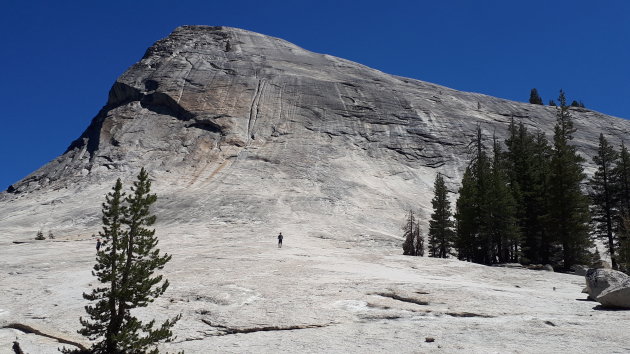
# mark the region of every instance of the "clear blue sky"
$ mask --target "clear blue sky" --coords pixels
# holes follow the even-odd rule
[[[234,26],[282,38],[309,50],[339,56],[390,73],[436,83],[460,90],[477,92],[527,102],[531,88],[536,87],[545,102],[556,97],[561,87],[570,99],[582,100],[588,108],[619,117],[630,118],[630,0],[485,1],[481,0],[383,1],[298,1],[210,1],[161,0],[145,1],[45,1],[3,0],[0,16],[1,113],[0,146],[0,191],[65,151],[70,142],[79,136],[106,101],[108,91],[117,77],[140,58],[153,42],[168,35],[175,27],[187,24]]]

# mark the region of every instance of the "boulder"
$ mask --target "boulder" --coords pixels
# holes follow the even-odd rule
[[[585,265],[575,265],[570,268],[574,271],[575,276],[576,275],[581,276],[585,276],[587,271],[588,271],[589,267]]]
[[[623,282],[618,284],[612,285],[606,289],[602,291],[600,295],[596,299],[601,305],[605,307],[620,308],[625,308],[630,309],[630,277]]]
[[[597,299],[600,294],[609,287],[618,285],[630,280],[629,276],[621,272],[610,269],[597,269],[593,268],[588,270],[585,277],[587,290],[590,298],[593,299]]]
[[[554,272],[554,268],[550,265],[549,264],[545,264],[542,268],[541,270],[552,272]]]

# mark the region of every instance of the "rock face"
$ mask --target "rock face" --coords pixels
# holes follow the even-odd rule
[[[629,276],[621,272],[610,269],[602,269],[604,268],[597,269],[593,268],[588,270],[585,277],[586,279],[587,292],[590,298],[599,301],[598,297],[602,292],[611,287],[623,284],[629,280],[630,280]]]
[[[0,205],[6,213],[0,221],[0,229],[25,237],[41,228],[52,228],[58,234],[87,234],[99,221],[100,198],[118,176],[127,181],[143,166],[150,170],[162,199],[160,219],[176,222],[261,223],[280,225],[288,223],[309,224],[315,219],[323,222],[312,229],[330,228],[335,223],[335,238],[369,232],[377,234],[398,234],[401,216],[407,208],[422,209],[428,218],[434,175],[441,171],[454,192],[467,162],[467,146],[479,124],[489,140],[494,131],[502,139],[511,118],[552,134],[556,108],[510,101],[479,94],[462,92],[416,80],[389,75],[340,58],[309,52],[286,41],[243,30],[225,27],[187,26],[176,29],[170,36],[155,43],[138,63],[129,68],[112,86],[107,103],[84,132],[64,154],[0,194]],[[600,131],[616,142],[630,131],[629,122],[581,108],[571,108],[578,131],[574,140],[582,153],[592,157]]]

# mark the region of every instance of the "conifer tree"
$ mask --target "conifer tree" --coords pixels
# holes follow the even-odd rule
[[[435,194],[432,201],[433,211],[429,225],[428,241],[429,245],[429,257],[446,258],[450,255],[454,237],[453,222],[451,218],[452,214],[448,197],[448,192],[442,175],[438,173],[435,180],[434,186]]]
[[[557,106],[554,100],[550,100],[548,103],[549,106],[555,106],[553,107]]]
[[[630,216],[626,215],[621,218],[622,222],[618,229],[619,240],[618,255],[618,263],[619,269],[627,274],[630,274]]]
[[[93,273],[103,285],[88,293],[83,293],[84,298],[94,303],[85,307],[90,319],[80,319],[83,328],[78,332],[92,340],[100,340],[91,347],[91,353],[158,353],[154,347],[157,342],[170,340],[172,336],[171,328],[179,320],[180,316],[167,320],[156,328],[154,320],[144,323],[131,314],[131,310],[146,306],[164,293],[170,283],[159,275],[155,276],[155,271],[162,269],[171,258],[168,254],[160,255],[160,251],[157,247],[158,241],[154,234],[156,230],[148,229],[155,223],[155,216],[150,214],[150,207],[157,199],[155,195],[150,193],[150,183],[147,172],[143,168],[133,185],[131,194],[125,198],[119,178],[103,205],[103,230],[98,234],[103,241],[101,249],[97,253],[97,261]]]
[[[406,221],[403,227],[403,236],[405,239],[402,246],[403,248],[403,255],[407,255],[414,256],[416,255],[416,235],[415,231],[416,227],[416,221],[413,210],[409,210]]]
[[[459,196],[456,202],[456,211],[455,215],[456,227],[455,248],[457,251],[458,259],[468,261],[474,261],[477,245],[477,237],[479,228],[477,220],[477,188],[475,179],[473,175],[471,167],[467,167],[463,176],[461,186],[458,192]]]
[[[588,235],[588,199],[581,190],[580,185],[585,177],[581,164],[585,160],[578,155],[575,147],[570,144],[575,130],[566,102],[564,93],[561,89],[559,99],[560,105],[557,109],[557,121],[554,131],[554,142],[551,163],[550,196],[551,204],[548,217],[550,230],[562,247],[562,257],[564,268],[568,269],[573,265],[580,262],[584,263],[588,262],[587,249],[591,245]]]
[[[543,105],[543,101],[539,94],[536,88],[532,88],[530,92],[530,94],[529,103],[534,104]]]
[[[615,160],[617,159],[617,153],[605,138],[603,134],[600,134],[599,141],[599,146],[597,155],[593,157],[593,162],[597,165],[598,169],[590,179],[592,208],[592,220],[595,225],[594,231],[596,236],[604,239],[607,244],[609,254],[611,258],[613,268],[618,269],[617,264],[615,251],[616,245],[616,238],[614,234],[614,223],[617,219],[618,209],[614,191],[613,173]]]
[[[420,231],[420,226],[418,222],[416,222],[416,224],[414,228],[415,240],[415,255],[418,256],[424,256],[424,251],[425,253],[424,246],[424,239]]]
[[[630,153],[623,142],[614,168],[612,172],[613,181],[615,194],[615,198],[618,202],[619,209],[619,219],[615,221],[618,226],[623,224],[621,217],[630,215]]]
[[[493,147],[493,156],[491,172],[491,181],[489,210],[490,228],[492,236],[492,256],[490,262],[494,263],[495,260],[501,263],[508,262],[516,262],[520,254],[519,248],[520,238],[520,232],[518,226],[518,220],[516,216],[516,204],[512,194],[508,185],[508,179],[505,172],[504,163],[502,157],[504,156],[495,136]]]
[[[509,135],[505,142],[507,149],[505,156],[505,164],[510,187],[514,201],[515,209],[515,215],[518,220],[518,226],[519,232],[522,236],[520,247],[523,257],[519,260],[524,263],[549,263],[547,259],[543,261],[543,240],[546,233],[542,216],[546,214],[545,202],[548,196],[546,188],[549,168],[549,148],[547,140],[543,133],[534,134],[529,132],[522,121],[517,124],[512,120],[509,129]]]

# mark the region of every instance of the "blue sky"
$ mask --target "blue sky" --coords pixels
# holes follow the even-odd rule
[[[484,1],[444,0],[422,1],[328,1],[324,0],[310,1],[184,1],[42,1],[4,0],[0,14],[1,71],[0,190],[4,189],[62,153],[82,132],[106,101],[109,89],[117,77],[140,58],[153,42],[166,36],[177,26],[189,24],[234,26],[282,38],[309,50],[339,56],[390,73],[436,83],[460,90],[477,92],[519,101],[527,101],[530,89],[536,87],[545,102],[556,97],[561,87],[570,99],[582,100],[588,108],[619,117],[630,118],[630,1],[620,0],[591,1],[575,0]]]

